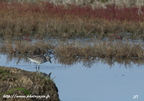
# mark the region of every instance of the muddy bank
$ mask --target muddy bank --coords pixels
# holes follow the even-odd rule
[[[29,72],[22,70],[14,68],[2,67],[0,67],[0,101],[59,101],[58,89],[54,83],[50,78],[50,75],[48,75],[40,73],[39,74],[34,72]]]

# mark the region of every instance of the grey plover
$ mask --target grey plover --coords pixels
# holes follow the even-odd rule
[[[28,57],[28,59],[32,62],[36,64],[36,70],[39,70],[40,66],[40,64],[44,63],[48,61],[51,63],[52,63],[51,60],[51,56],[50,58],[47,54],[46,56],[42,55],[35,55],[31,57]]]

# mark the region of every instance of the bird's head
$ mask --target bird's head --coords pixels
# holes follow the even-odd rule
[[[50,61],[48,62],[53,63],[51,61],[51,57],[47,55],[46,57],[47,61]]]

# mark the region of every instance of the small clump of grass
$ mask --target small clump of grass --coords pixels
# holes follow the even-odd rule
[[[16,88],[12,88],[12,89],[1,94],[0,95],[7,94],[13,94],[18,91],[20,91],[24,93],[26,95],[30,95],[31,93],[27,90],[24,88],[18,87]]]
[[[10,75],[7,70],[1,69],[0,70],[0,74],[4,76],[6,75]]]

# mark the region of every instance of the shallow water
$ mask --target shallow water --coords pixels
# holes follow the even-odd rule
[[[59,63],[53,58],[52,61],[52,65],[48,62],[45,63],[41,65],[40,72],[48,73],[52,72],[51,76],[56,84],[59,90],[59,94],[61,101],[134,101],[132,100],[140,101],[144,101],[144,79],[143,81],[144,75],[144,69],[142,65],[137,65],[133,63],[129,67],[125,68],[125,65],[117,63],[115,62],[111,67],[109,64],[100,62],[101,61],[94,63],[93,64],[90,68],[85,67],[82,62],[76,63],[72,65],[63,65]],[[22,69],[29,71],[36,71],[34,63],[26,62],[25,63],[22,59],[17,65],[16,58],[11,61],[7,61],[7,56],[5,55],[0,55],[0,64],[1,66],[14,67]]]

